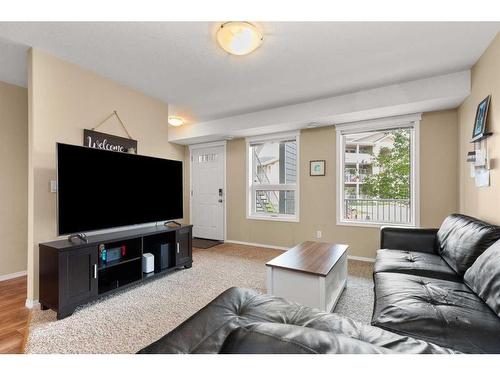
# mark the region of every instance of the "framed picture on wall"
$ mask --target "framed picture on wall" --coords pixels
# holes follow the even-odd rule
[[[480,102],[477,109],[476,114],[473,130],[472,138],[472,142],[482,138],[486,135],[486,123],[491,95],[488,96]]]
[[[314,161],[310,161],[310,176],[325,176],[326,165],[326,161],[324,160],[312,160]]]

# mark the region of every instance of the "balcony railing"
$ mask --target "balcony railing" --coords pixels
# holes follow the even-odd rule
[[[409,199],[372,199],[344,198],[344,218],[351,221],[375,222],[380,223],[411,224],[411,207]]]
[[[345,173],[344,176],[344,181],[347,182],[363,182],[366,178],[369,175],[366,173],[355,174],[349,173]]]

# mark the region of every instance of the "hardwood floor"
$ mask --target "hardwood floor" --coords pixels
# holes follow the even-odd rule
[[[27,282],[26,276],[4,281],[0,281],[0,353],[8,353],[10,354],[23,353],[25,340],[27,335],[30,315],[30,310],[25,307]]]

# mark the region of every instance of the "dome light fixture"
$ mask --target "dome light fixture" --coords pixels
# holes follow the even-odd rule
[[[216,37],[218,43],[222,49],[231,54],[241,56],[246,55],[254,51],[262,44],[263,38],[262,32],[252,23],[243,21],[231,21],[222,24],[217,31]]]
[[[169,116],[168,118],[168,122],[171,126],[175,126],[176,127],[180,126],[184,124],[184,119],[178,116]]]

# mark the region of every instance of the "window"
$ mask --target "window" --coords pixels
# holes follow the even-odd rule
[[[287,133],[264,137],[255,137],[247,139],[248,186],[247,191],[247,208],[248,218],[289,221],[298,221],[299,202],[298,195],[299,138],[298,133]]]
[[[338,162],[337,183],[337,224],[358,225],[392,225],[417,226],[419,221],[418,188],[418,140],[420,115],[412,115],[336,126],[337,134],[337,158]]]

